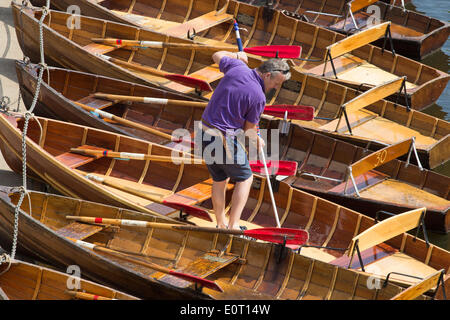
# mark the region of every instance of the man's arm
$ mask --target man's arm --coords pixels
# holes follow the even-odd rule
[[[248,61],[247,56],[245,52],[238,52],[220,51],[216,51],[212,56],[213,61],[217,64],[219,64],[221,59],[225,56],[236,59],[240,59],[242,61],[246,63],[248,63]]]

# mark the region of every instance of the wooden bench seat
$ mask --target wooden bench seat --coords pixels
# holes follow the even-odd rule
[[[375,86],[379,86],[386,82],[395,80],[398,76],[382,69],[370,63],[351,54],[348,53],[333,59],[333,61],[338,79],[357,84],[363,83]],[[306,71],[315,75],[322,76],[324,67],[324,62],[318,65],[316,64],[309,69],[305,66]],[[325,74],[324,76],[334,80],[335,78],[331,62],[328,61],[326,65]],[[407,90],[414,89],[417,85],[407,81],[405,82]]]
[[[361,193],[362,190],[369,187],[379,183],[389,178],[388,176],[380,172],[373,170],[367,172],[354,178],[357,185],[358,191]],[[342,181],[342,183],[328,190],[330,192],[341,193],[352,194],[355,192],[355,188],[350,178],[347,183]],[[347,190],[345,190],[346,183],[347,185]]]
[[[374,262],[398,252],[399,251],[386,244],[382,243],[381,244],[365,250],[361,252],[361,255],[364,266],[368,265]],[[348,268],[350,261],[350,256],[344,255],[340,257],[328,262],[330,263],[344,268]],[[360,262],[356,254],[353,258],[352,263],[349,269],[357,269],[361,268]]]
[[[55,160],[56,159],[62,163],[73,169],[93,161],[101,157],[99,156],[91,156],[83,155],[75,153],[69,151],[61,154],[57,156],[55,156]],[[85,145],[78,147],[80,148],[94,150],[103,150],[103,148],[99,148],[94,146]]]
[[[226,254],[220,257],[215,254],[207,253],[188,264],[184,267],[177,269],[174,271],[185,273],[203,278],[205,278],[210,275],[225,267],[234,262],[240,257],[236,255],[228,255]],[[191,286],[193,283],[170,275],[165,274],[158,278],[158,280],[181,288],[185,288]]]
[[[101,99],[97,98],[92,95],[88,95],[90,96],[83,97],[82,99],[77,100],[77,102],[88,106],[92,108],[99,109],[104,109],[116,103],[110,100]]]
[[[205,14],[196,18],[192,19],[180,24],[174,26],[172,25],[160,29],[159,31],[168,35],[176,37],[187,37],[187,32],[190,31],[192,32],[195,28],[196,33],[202,32],[222,23],[229,21],[233,19],[232,15],[225,12],[220,12],[226,10],[221,10],[217,11],[212,11]]]
[[[58,235],[69,238],[77,240],[82,240],[87,238],[94,234],[98,233],[99,231],[103,230],[103,226],[87,224],[85,223],[73,222],[55,231]]]
[[[112,46],[103,44],[95,43],[90,43],[90,44],[83,46],[83,49],[93,54],[105,54],[113,51],[118,49],[123,46]]]

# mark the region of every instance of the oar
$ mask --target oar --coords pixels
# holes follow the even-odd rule
[[[149,41],[129,40],[110,38],[93,38],[92,41],[109,45],[132,46],[144,48],[149,48],[160,49],[164,48],[198,50],[218,51],[222,50],[229,51],[236,51],[236,48],[229,46],[209,45],[198,43],[179,43],[155,41]],[[301,54],[301,46],[293,45],[271,45],[269,46],[262,46],[248,47],[238,51],[242,51],[256,55],[270,57],[289,58],[294,59],[299,58]]]
[[[83,300],[116,300],[118,299],[114,299],[86,292],[75,291],[71,290],[66,290],[65,292],[69,295],[75,298]]]
[[[310,121],[314,119],[314,106],[292,105],[267,105],[264,110],[264,114],[270,115],[281,118],[285,117],[287,111],[287,119],[297,120]]]
[[[261,159],[264,167],[264,171],[266,176],[267,183],[269,191],[273,209],[274,215],[278,229],[279,228],[281,227],[277,211],[276,204],[274,197],[269,174],[266,162],[263,148],[261,147],[259,150],[261,155]],[[260,138],[260,134],[259,127],[258,125],[257,130],[258,135]]]
[[[209,104],[205,102],[190,101],[171,99],[150,97],[119,95],[100,93],[94,93],[94,97],[102,99],[117,101],[126,101],[153,104],[165,105],[170,104],[174,106],[201,108],[205,108]],[[282,118],[284,117],[286,110],[287,112],[287,119],[310,121],[314,119],[314,107],[310,106],[296,105],[267,105],[262,113]]]
[[[184,85],[190,87],[195,88],[201,91],[205,91],[209,92],[213,91],[213,90],[209,83],[203,80],[183,75],[171,73],[164,72],[153,68],[144,66],[134,63],[127,62],[122,60],[113,58],[105,55],[100,54],[98,55],[104,59],[116,64],[126,67],[145,72],[161,77],[163,77],[167,79]]]
[[[181,211],[187,214],[212,222],[212,219],[206,210],[186,204],[164,200],[162,200],[155,196],[150,195],[144,191],[140,190],[130,187],[124,186],[107,177],[100,177],[91,173],[89,173],[84,176],[88,179],[102,184],[107,185],[112,187],[135,195],[152,201]]]
[[[106,224],[113,225],[128,226],[146,228],[152,228],[167,229],[200,232],[214,233],[246,236],[265,241],[277,243],[281,243],[296,245],[304,245],[308,240],[308,232],[300,229],[282,228],[261,228],[242,231],[243,230],[224,229],[186,225],[172,224],[144,221],[140,220],[112,219],[95,217],[77,216],[66,216],[66,219],[89,223]]]
[[[126,126],[142,130],[147,132],[161,137],[171,141],[180,142],[183,140],[172,140],[172,135],[167,134],[160,131],[138,123],[126,119],[121,117],[119,117],[104,111],[86,105],[75,101],[72,101],[77,105],[84,109],[84,110],[89,111],[100,116],[100,117],[116,121],[117,122]],[[190,143],[193,145],[193,142]]]
[[[81,148],[71,148],[70,151],[76,153],[100,157],[101,156],[120,159],[131,160],[147,160],[165,162],[178,162],[200,164],[204,164],[204,160],[200,158],[179,157],[152,155],[140,153],[116,152],[107,149],[103,150],[96,150]]]
[[[158,271],[167,274],[195,283],[199,284],[205,287],[221,292],[224,291],[213,281],[209,280],[196,276],[184,273],[178,272],[151,262],[145,262],[128,256],[115,250],[110,249],[86,242],[81,240],[71,239],[78,244],[84,247],[97,251],[103,252],[112,255],[116,256],[124,260],[147,267]]]
[[[71,148],[71,152],[93,156],[99,157],[101,156],[125,160],[146,160],[177,163],[192,164],[205,164],[204,159],[185,157],[161,156],[138,153],[116,152],[109,150],[96,150],[81,148]],[[296,174],[298,163],[295,161],[285,161],[282,160],[278,161],[271,161],[268,163],[268,167],[273,175],[291,176]],[[263,164],[259,161],[250,161],[250,166],[253,173],[262,173]]]
[[[238,51],[243,51],[243,47],[242,42],[240,36],[240,34],[238,24],[236,18],[233,22],[234,31],[235,31],[236,38],[238,49]]]

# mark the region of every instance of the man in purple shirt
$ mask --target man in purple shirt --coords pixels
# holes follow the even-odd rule
[[[212,58],[224,75],[214,92],[202,116],[202,123],[203,135],[202,139],[203,155],[209,171],[213,179],[212,194],[212,201],[218,228],[239,229],[239,223],[241,214],[248,197],[253,178],[245,148],[238,140],[238,133],[244,131],[246,136],[259,148],[263,148],[265,144],[263,139],[256,134],[260,116],[264,109],[266,101],[266,93],[281,86],[282,83],[290,77],[289,66],[283,59],[270,59],[264,62],[256,69],[250,69],[247,65],[247,55],[243,52],[234,52],[220,51],[213,54]],[[227,224],[225,213],[225,198],[226,186],[230,179],[235,182],[229,219]],[[211,143],[216,141],[220,140],[222,150],[215,149],[211,154]],[[221,150],[226,155],[226,159],[217,156]]]

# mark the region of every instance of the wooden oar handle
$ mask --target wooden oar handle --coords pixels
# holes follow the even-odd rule
[[[160,41],[130,40],[110,38],[91,38],[93,42],[117,46],[134,46],[146,48],[150,48],[159,49],[166,48],[183,49],[190,50],[194,49],[195,50],[218,51],[222,50],[233,51],[237,51],[231,46],[221,46],[209,45],[198,43],[187,43],[165,42]]]
[[[75,291],[71,290],[66,290],[66,293],[75,298],[83,300],[117,300],[115,299],[114,299],[86,292]]]
[[[94,112],[99,114],[102,117],[104,117],[115,121],[130,127],[133,127],[167,139],[171,141],[172,140],[172,136],[170,135],[149,127],[120,117],[114,115],[106,112],[102,110],[99,110],[78,102],[77,101],[73,101],[75,104],[88,111]]]

